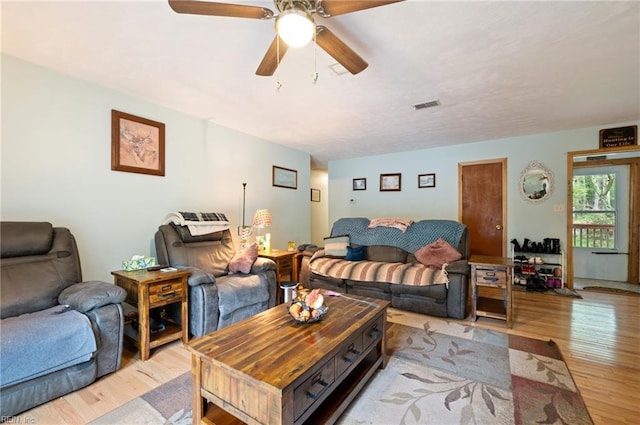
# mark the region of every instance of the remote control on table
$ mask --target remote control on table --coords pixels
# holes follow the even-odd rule
[[[147,268],[147,271],[157,271],[167,267],[166,265],[157,265],[155,266],[151,266]]]

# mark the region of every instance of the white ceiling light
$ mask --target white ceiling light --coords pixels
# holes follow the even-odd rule
[[[302,47],[312,40],[315,29],[315,24],[311,16],[305,11],[294,7],[284,11],[277,17],[275,25],[277,34],[289,47]]]

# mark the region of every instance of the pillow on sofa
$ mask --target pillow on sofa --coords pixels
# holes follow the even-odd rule
[[[345,260],[352,261],[360,261],[364,260],[365,256],[365,246],[354,247],[348,246],[347,247],[347,253],[345,259]]]
[[[233,258],[229,264],[229,272],[232,273],[238,273],[238,272],[246,274],[250,273],[251,267],[257,258],[258,256],[258,245],[254,242],[253,244],[244,248],[239,250],[238,252]]]
[[[349,245],[349,235],[341,235],[337,236],[324,238],[324,248],[326,256],[335,257],[339,257],[344,258],[347,254],[347,248]]]
[[[408,253],[401,248],[396,247],[392,246],[380,245],[375,245],[371,246],[367,246],[365,254],[366,258],[370,261],[385,262],[395,262],[404,263],[406,262]]]
[[[414,254],[419,262],[426,266],[439,269],[445,264],[458,260],[462,258],[462,254],[459,252],[446,241],[440,237],[439,239],[421,248]]]

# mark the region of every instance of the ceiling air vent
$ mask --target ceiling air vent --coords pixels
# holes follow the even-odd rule
[[[432,100],[434,101],[430,101],[413,105],[414,110],[418,110],[439,106],[440,104],[439,100]]]
[[[343,75],[348,73],[349,71],[339,63],[335,63],[329,66],[329,67],[335,74],[339,75]]]

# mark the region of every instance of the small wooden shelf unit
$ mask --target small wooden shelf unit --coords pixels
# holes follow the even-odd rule
[[[513,319],[512,306],[513,264],[512,258],[472,255],[469,261],[471,268],[471,281],[472,289],[471,312],[471,320],[475,322],[478,316],[487,317],[506,321],[509,328],[511,328]],[[481,288],[488,290],[488,292],[498,293],[498,298],[481,296]]]

